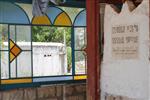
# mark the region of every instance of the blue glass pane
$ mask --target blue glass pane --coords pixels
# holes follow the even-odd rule
[[[1,1],[14,2],[21,3],[25,3],[32,4],[32,0],[0,0]]]
[[[74,26],[86,26],[86,10],[81,11],[80,13],[76,18],[75,23],[74,21]]]
[[[25,13],[22,9],[15,5],[9,2],[0,1],[0,23],[8,23],[23,24],[29,24],[29,20]]]
[[[54,23],[55,18],[63,11],[56,7],[50,7],[46,10],[48,11],[46,12],[48,16],[52,23]]]
[[[39,78],[33,78],[33,82],[45,82],[58,81],[62,81],[73,80],[73,76],[61,76],[63,77],[59,76],[61,77],[57,76],[59,77],[45,77],[41,78],[43,77]]]

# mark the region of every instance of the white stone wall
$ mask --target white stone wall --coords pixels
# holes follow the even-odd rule
[[[108,6],[106,6],[105,10],[105,15],[104,36],[104,58],[102,64],[101,82],[102,96],[102,100],[149,100],[149,77],[149,70],[150,66],[149,61],[149,0],[143,0],[143,2],[136,8],[132,7],[130,8],[128,3],[126,2],[123,7],[120,13],[116,12],[112,7]],[[138,57],[137,57],[130,59],[123,59],[126,57],[119,58],[121,59],[115,59],[119,57],[112,57],[112,50],[111,50],[113,46],[111,44],[112,32],[111,27],[114,25],[126,25],[135,24],[133,23],[138,23],[139,27],[139,38]],[[131,56],[130,54],[128,57]]]

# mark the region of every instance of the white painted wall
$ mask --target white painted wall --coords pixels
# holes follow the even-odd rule
[[[64,45],[61,43],[57,43],[47,44],[35,43],[37,44],[33,44],[33,63],[34,71],[33,69],[34,75],[35,76],[43,76],[60,75],[64,75],[68,73],[66,73],[67,71],[67,61],[65,61],[66,50],[65,49]]]
[[[140,5],[131,12],[128,8],[128,4],[126,2],[124,5],[120,14],[116,12],[108,5],[106,6],[105,11],[105,17],[104,34],[105,32],[104,39],[104,56],[102,64],[101,83],[102,96],[102,100],[104,100],[104,96],[106,93],[111,95],[118,96],[122,96],[136,99],[137,100],[150,100],[149,97],[149,82],[150,78],[149,75],[150,69],[149,71],[150,66],[149,59],[149,4],[149,0],[143,0],[142,4]],[[135,25],[133,24],[137,24],[139,28],[138,39],[139,37],[138,48],[138,55],[136,58],[128,59],[124,59],[124,57],[121,58],[123,59],[114,59],[116,58],[112,56],[112,47],[113,47],[111,43],[112,33],[112,28],[113,26],[122,25]]]
[[[59,75],[63,75],[67,74],[67,62],[66,57],[67,57],[65,45],[61,43],[41,43],[33,42],[33,75],[36,76],[50,76]],[[18,76],[21,77],[30,77],[31,75],[31,52],[29,52],[25,51],[27,52],[22,52],[17,58],[17,64]],[[2,74],[2,78],[8,78],[9,74],[7,73],[9,73],[8,68],[9,70],[8,64],[9,66],[8,59],[8,52],[4,53],[3,51],[1,58],[1,65],[2,71],[1,69]],[[11,64],[11,75],[12,77],[16,77],[16,61],[14,60]],[[30,48],[30,43],[24,42],[19,42],[21,43],[17,43],[22,49],[26,50]],[[7,47],[7,44],[9,43],[5,43],[5,47]]]

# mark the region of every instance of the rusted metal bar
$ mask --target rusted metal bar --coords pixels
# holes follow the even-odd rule
[[[87,90],[88,90],[87,95],[88,100],[100,100],[100,59],[99,55],[100,57],[99,48],[99,41],[100,25],[100,9],[99,0],[88,0],[86,1],[87,17],[87,61],[88,59],[87,64],[88,68],[87,75],[88,73],[87,85],[88,83]]]

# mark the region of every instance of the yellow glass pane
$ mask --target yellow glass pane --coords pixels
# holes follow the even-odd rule
[[[87,76],[85,75],[81,75],[79,76],[74,76],[74,80],[80,80],[87,79]]]
[[[70,16],[65,15],[67,14],[63,12],[63,13],[60,14],[55,21],[54,25],[68,26],[69,26],[73,25],[71,23],[71,21],[69,17]]]
[[[10,41],[10,48],[11,50],[14,45],[15,45],[11,39]]]
[[[45,25],[51,25],[51,23],[48,17],[46,16],[36,16],[38,17],[34,17],[32,21],[32,24]]]
[[[10,52],[10,62],[12,62],[14,60],[15,56]]]
[[[1,80],[1,84],[11,84],[24,83],[32,83],[32,79],[30,78],[28,79],[15,79],[5,80]]]

